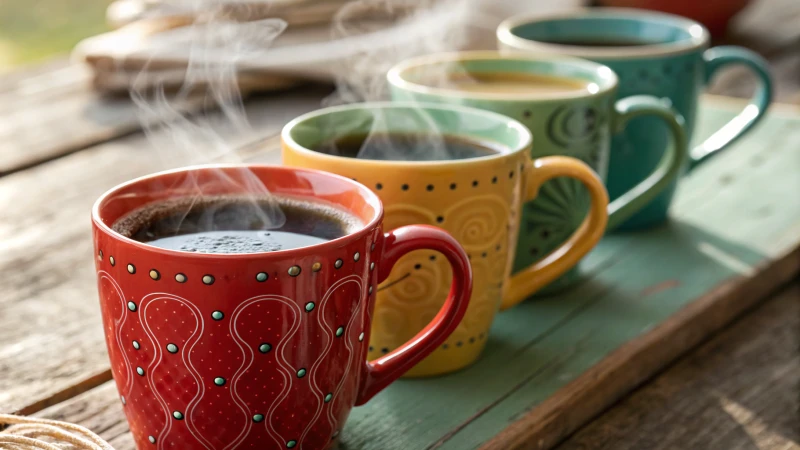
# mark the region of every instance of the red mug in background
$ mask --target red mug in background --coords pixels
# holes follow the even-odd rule
[[[103,321],[112,370],[130,428],[139,449],[325,449],[337,438],[352,407],[363,404],[442,344],[464,316],[471,290],[472,277],[467,255],[450,235],[436,227],[413,225],[382,233],[383,209],[380,199],[367,188],[349,179],[318,171],[272,166],[217,166],[182,169],[143,177],[111,189],[95,203],[92,213],[96,268]],[[365,224],[353,233],[320,244],[275,252],[232,254],[191,253],[160,248],[132,240],[112,230],[114,222],[143,205],[203,192],[217,195],[246,193],[253,175],[274,195],[325,204],[347,211]],[[376,288],[403,254],[423,248],[441,252],[451,263],[454,277],[448,301],[429,325],[405,345],[375,361],[365,361]]]

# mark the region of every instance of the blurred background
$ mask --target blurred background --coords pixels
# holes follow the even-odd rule
[[[520,11],[546,11],[585,6],[617,6],[643,8],[679,14],[700,21],[710,29],[716,45],[727,43],[746,46],[759,52],[773,63],[777,82],[777,97],[784,102],[800,102],[800,26],[800,0],[562,0],[558,2],[535,0],[520,2],[512,0],[394,0],[348,1],[280,0],[265,2],[218,0],[3,0],[0,4],[0,74],[69,55],[75,60],[87,62],[94,72],[94,86],[101,91],[126,91],[147,64],[149,75],[157,74],[162,82],[179,84],[191,50],[184,30],[206,10],[224,4],[236,21],[254,21],[277,17],[286,21],[288,28],[277,38],[244,33],[254,49],[258,46],[293,49],[290,62],[285,52],[259,54],[251,70],[289,75],[293,78],[328,81],[341,75],[341,69],[330,66],[358,53],[362,60],[365,52],[378,56],[385,48],[372,32],[407,27],[401,35],[413,39],[413,45],[403,47],[402,56],[425,52],[455,49],[494,47],[494,27],[504,18]],[[747,97],[752,87],[744,71],[732,70],[716,80],[711,92]],[[255,90],[275,88],[289,84],[289,80],[250,80]],[[356,36],[369,36],[365,40],[343,43],[335,40]],[[349,81],[364,84],[358,75],[348,74]],[[298,51],[306,56],[302,62],[295,61]],[[398,35],[387,35],[386,40],[396,40]],[[383,64],[370,63],[381,71]],[[425,18],[419,11],[427,11]]]

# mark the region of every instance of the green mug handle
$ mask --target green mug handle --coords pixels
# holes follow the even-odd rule
[[[648,115],[657,117],[665,122],[671,136],[671,141],[654,171],[646,178],[625,193],[608,204],[608,222],[607,229],[611,230],[624,222],[652,201],[681,175],[688,152],[688,145],[683,116],[670,106],[669,102],[649,95],[635,95],[618,100],[614,106],[615,113],[612,130],[616,133],[623,131],[629,120],[636,117]]]
[[[743,65],[751,69],[758,79],[758,83],[755,94],[749,103],[741,112],[702,143],[690,151],[690,170],[695,168],[712,157],[747,133],[751,128],[763,118],[772,98],[772,83],[767,62],[760,56],[754,52],[741,47],[733,46],[720,46],[705,51],[703,57],[705,64],[705,82],[709,81],[719,68],[729,65]]]

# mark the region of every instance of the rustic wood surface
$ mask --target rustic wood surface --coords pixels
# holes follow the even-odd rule
[[[736,450],[800,450],[800,320],[800,278],[783,289],[768,301],[680,361],[659,377],[623,401],[560,445],[557,450],[614,449],[619,450],[717,449]]]
[[[787,144],[800,138],[797,118],[777,112],[751,137],[685,180],[669,226],[643,233],[610,236],[585,262],[587,282],[563,296],[527,303],[497,318],[485,356],[475,366],[450,377],[399,382],[365,407],[355,409],[343,435],[344,449],[400,448],[475,448],[511,424],[511,428],[488,445],[506,449],[533,430],[546,447],[555,443],[666,364],[798,271],[800,263],[800,207],[788,202],[799,181],[793,178],[800,154]],[[155,155],[142,141],[131,158],[131,143],[123,141],[65,157],[29,170],[31,178],[19,173],[0,179],[0,188],[13,186],[26,213],[11,217],[3,224],[19,235],[26,229],[30,237],[13,249],[0,274],[15,274],[15,297],[2,306],[7,317],[0,330],[35,323],[37,334],[10,349],[7,370],[14,370],[0,391],[14,394],[6,403],[29,413],[96,386],[108,377],[89,256],[88,223],[69,219],[82,213],[104,186],[153,168]],[[55,407],[55,411],[72,411],[63,417],[112,433],[121,450],[130,439],[124,430],[114,387],[108,383]],[[704,109],[700,127],[707,132],[728,120],[739,105],[734,103],[719,111]],[[581,405],[544,418],[542,426],[513,431],[516,423],[524,423],[540,411],[558,412],[560,403]],[[87,179],[80,171],[89,157],[98,168],[98,175]],[[577,376],[622,344],[639,335],[636,341],[613,353],[586,375]],[[25,283],[26,275],[47,274],[48,283]],[[50,229],[65,221],[64,236],[54,236]],[[59,181],[43,191],[35,187],[44,179]],[[453,413],[442,415],[436,404],[451,404]],[[0,343],[19,338],[14,332],[0,337]],[[641,271],[641,267],[658,261],[658,270]],[[50,209],[41,206],[46,198],[56,200]],[[654,327],[677,311],[674,321]],[[38,219],[48,225],[42,228],[33,226]],[[481,390],[475,391],[475,380],[481,380]],[[557,390],[556,400],[547,400]]]
[[[730,450],[800,450],[800,398],[797,394],[800,381],[800,359],[797,354],[800,341],[800,279],[785,287],[769,299],[677,363],[667,371],[564,442],[556,450],[614,449],[619,450],[723,449]],[[134,450],[113,382],[102,386],[43,411],[39,415],[50,418],[82,423],[104,436],[118,450]]]
[[[709,181],[701,183],[690,176],[684,184],[675,212],[679,226],[659,231],[643,240],[645,261],[652,260],[662,239],[677,239],[672,257],[689,251],[696,271],[702,271],[704,257],[720,264],[710,276],[720,281],[708,286],[700,273],[678,289],[674,280],[645,279],[626,287],[624,270],[637,270],[643,261],[621,255],[631,243],[615,238],[591,256],[585,265],[588,282],[565,300],[574,306],[565,317],[542,319],[556,311],[551,303],[528,304],[499,320],[488,358],[474,375],[457,374],[455,384],[473,376],[485,381],[486,397],[471,399],[472,388],[454,389],[440,381],[401,382],[398,390],[384,394],[385,402],[354,410],[346,431],[343,449],[401,448],[475,448],[488,441],[488,448],[538,448],[552,446],[680,354],[754,304],[774,286],[793,276],[800,261],[796,246],[800,231],[790,193],[800,190],[800,180],[787,178],[800,164],[796,158],[799,124],[783,118],[785,107],[772,109],[780,119],[763,124],[752,141],[744,140],[738,156],[714,161],[699,171]],[[89,77],[85,69],[58,61],[0,76],[0,249],[0,412],[35,413],[85,424],[112,440],[118,450],[133,448],[109,372],[100,325],[90,252],[88,211],[94,199],[108,187],[133,177],[179,164],[166,153],[155,151],[141,132],[136,112],[125,98],[97,96],[88,89]],[[614,312],[620,301],[641,296],[679,311],[670,323],[655,329],[626,330],[628,338],[644,333],[621,363],[634,362],[645,369],[634,374],[596,369],[596,385],[575,377],[597,361],[587,359],[570,367],[558,354],[560,335],[546,324],[588,326],[593,314]],[[777,101],[800,104],[800,4],[794,0],[760,0],[738,19],[725,42],[752,47],[769,58],[775,76]],[[246,161],[277,162],[277,131],[290,118],[317,107],[330,88],[311,86],[253,100],[247,107],[255,134],[226,136],[232,145],[249,144],[237,153]],[[643,448],[644,435],[630,430],[643,426],[655,442],[670,429],[656,412],[644,417],[628,399],[596,428],[589,427],[564,444],[568,448]],[[749,425],[754,449],[795,449],[797,436],[772,425],[775,413],[758,408],[739,402],[725,409]],[[747,97],[753,88],[749,76],[733,68],[713,81],[710,92]],[[568,415],[537,418],[551,392],[569,384],[574,395],[564,397],[576,406]],[[651,359],[648,355],[666,326],[680,338]],[[455,413],[440,422],[441,411],[421,403],[426,399],[443,402],[456,395]],[[662,448],[697,448],[677,431]],[[707,294],[682,310],[673,292]],[[705,122],[711,129],[731,115],[720,114]],[[495,381],[498,367],[505,367],[508,383]],[[608,389],[602,397],[589,396],[592,385]],[[753,391],[768,396],[781,394],[763,385]],[[712,415],[699,404],[672,403],[668,408],[686,405]],[[601,342],[604,353],[619,347],[612,342]],[[794,143],[795,158],[780,153]],[[515,432],[515,422],[535,424]],[[505,437],[490,439],[505,427]],[[581,302],[577,297],[598,290]],[[642,306],[641,314],[656,314]],[[757,413],[748,416],[741,405]],[[687,392],[673,386],[669,392]],[[768,276],[755,276],[768,268]]]

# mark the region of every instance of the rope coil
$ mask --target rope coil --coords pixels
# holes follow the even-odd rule
[[[0,449],[5,450],[115,450],[110,444],[91,431],[84,427],[66,422],[45,419],[25,417],[7,414],[0,414],[0,427],[9,426],[0,432]]]

